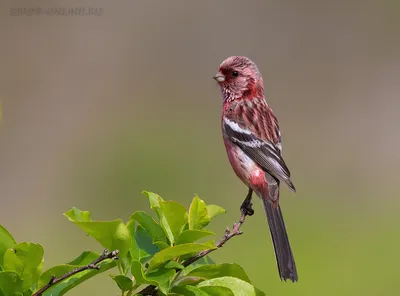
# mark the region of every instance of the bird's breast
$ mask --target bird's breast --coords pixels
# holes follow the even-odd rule
[[[244,183],[255,191],[259,191],[259,189],[265,187],[266,184],[265,179],[265,174],[263,170],[238,146],[230,140],[226,138],[224,140],[228,156],[229,161],[232,167],[236,174]]]

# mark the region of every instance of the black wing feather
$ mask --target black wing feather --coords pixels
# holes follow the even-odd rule
[[[224,120],[223,126],[228,137],[236,144],[254,161],[264,170],[279,180],[280,180],[287,184],[289,188],[295,191],[295,188],[290,179],[290,172],[281,155],[280,149],[272,143],[259,138],[249,131],[234,128]],[[231,122],[236,125],[232,120]]]

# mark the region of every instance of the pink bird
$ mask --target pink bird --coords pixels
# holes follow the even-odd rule
[[[223,61],[217,74],[213,77],[219,84],[223,101],[222,124],[223,139],[231,166],[237,175],[249,188],[247,196],[241,206],[242,214],[250,216],[254,214],[251,201],[253,191],[259,196],[263,203],[267,218],[273,242],[280,278],[285,281],[289,279],[296,283],[298,277],[293,255],[290,245],[279,203],[279,187],[281,182],[287,185],[294,192],[295,188],[290,178],[290,172],[282,157],[281,138],[277,119],[272,110],[267,103],[264,94],[263,80],[255,63],[246,57],[240,56],[232,56]]]

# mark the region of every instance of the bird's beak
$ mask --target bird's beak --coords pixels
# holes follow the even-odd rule
[[[220,83],[225,81],[225,76],[219,72],[212,78],[214,79],[218,82]]]

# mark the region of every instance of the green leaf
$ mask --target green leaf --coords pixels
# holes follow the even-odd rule
[[[100,270],[86,270],[76,274],[48,289],[42,296],[52,296],[56,295],[60,296],[63,295],[71,289],[75,287],[94,276],[99,274],[112,268],[116,266],[116,261],[108,259],[96,265],[100,267]],[[82,253],[79,257],[68,263],[52,267],[44,272],[40,277],[37,287],[39,288],[45,285],[49,282],[51,276],[59,277],[72,270],[78,267],[84,266],[92,262],[101,255],[93,252],[86,251]]]
[[[206,287],[198,288],[194,286],[187,285],[185,286],[178,286],[173,288],[172,291],[181,295],[190,296],[232,296],[234,295],[230,289],[225,287],[217,286],[210,286]]]
[[[170,247],[167,243],[161,241],[158,241],[154,242],[155,246],[156,244],[159,249],[160,250]]]
[[[171,282],[176,273],[175,270],[171,269],[164,268],[160,268],[156,271],[149,273],[144,274],[143,267],[138,261],[132,261],[131,272],[135,279],[137,285],[146,284],[158,286],[164,294],[168,294],[170,285]]]
[[[176,285],[193,285],[205,280],[226,276],[236,277],[251,284],[250,280],[245,272],[242,267],[237,264],[214,264],[210,258],[206,256],[185,268],[182,274],[185,276],[179,278],[175,284]]]
[[[197,285],[198,283],[203,281],[202,279],[194,277],[184,277],[177,279],[173,284],[173,286],[180,286],[193,285]]]
[[[186,275],[193,270],[201,266],[213,264],[215,264],[215,263],[211,258],[210,256],[207,256],[203,257],[186,267],[185,268],[183,272],[184,275]]]
[[[209,246],[200,244],[188,243],[190,244],[183,244],[167,248],[162,250],[154,255],[152,259],[150,260],[149,265],[149,270],[163,263],[173,259],[173,258],[188,254],[195,253],[205,250],[209,249]]]
[[[32,284],[36,282],[39,277],[43,267],[43,256],[44,252],[43,248],[40,244],[28,243],[24,242],[16,245],[12,248],[7,249],[4,254],[3,261],[3,266],[5,271],[11,271],[17,273],[22,281],[22,288],[24,291],[30,288]]]
[[[11,248],[16,245],[16,242],[10,233],[1,225],[0,226],[0,267],[4,266],[3,265],[3,256],[7,249]]]
[[[122,291],[127,291],[131,289],[133,287],[133,283],[131,279],[123,275],[117,275],[113,276],[111,274],[110,276],[116,283],[121,290]]]
[[[146,274],[147,279],[151,280],[153,282],[157,282],[157,284],[159,288],[164,294],[168,294],[172,280],[175,276],[177,272],[173,269],[169,269],[162,267],[155,271]]]
[[[219,277],[204,281],[198,284],[197,287],[200,288],[212,286],[225,287],[230,289],[233,293],[233,295],[238,296],[244,295],[249,296],[254,296],[263,295],[263,293],[250,284],[249,283],[237,278],[227,276],[225,277]]]
[[[127,228],[129,232],[129,234],[131,238],[131,244],[129,249],[130,255],[132,260],[136,260],[139,261],[140,259],[140,249],[136,242],[135,233],[136,228],[135,227],[135,222],[136,221],[132,220],[127,223]]]
[[[177,286],[172,289],[173,292],[178,293],[182,295],[189,296],[210,296],[209,294],[196,287],[188,285],[184,286]]]
[[[182,205],[176,202],[172,201],[165,201],[160,203],[160,223],[166,234],[171,244],[173,244],[177,240],[187,221],[187,213],[186,208]]]
[[[154,281],[154,282],[146,278],[143,268],[141,263],[137,261],[132,261],[131,266],[131,271],[132,275],[135,279],[136,285],[147,284],[153,285],[157,285],[157,282]]]
[[[141,211],[138,211],[131,215],[130,220],[134,220],[138,222],[144,229],[146,229],[153,239],[153,241],[158,241],[167,242],[166,236],[162,227],[150,216],[146,213]]]
[[[223,208],[219,206],[215,205],[207,205],[207,208],[208,214],[210,217],[212,219],[218,215],[226,213],[226,210]]]
[[[178,262],[174,261],[170,261],[163,267],[173,269],[184,269],[185,267],[183,265]]]
[[[72,208],[72,209],[65,213],[64,214],[70,221],[77,222],[89,222],[91,221],[90,216],[90,212],[88,211],[82,211],[75,207]]]
[[[214,235],[215,235],[215,233],[211,231],[205,230],[184,230],[179,236],[178,240],[178,244],[191,243],[196,241],[207,236]]]
[[[200,288],[200,289],[208,294],[208,295],[213,296],[234,296],[233,292],[228,288],[220,286],[206,286],[208,287],[204,287]]]
[[[146,195],[148,197],[150,204],[150,206],[151,208],[157,210],[155,209],[160,208],[160,202],[162,202],[164,201],[158,194],[150,192],[144,190],[143,192],[142,190],[142,194]]]
[[[156,211],[157,214],[160,221],[160,224],[164,231],[172,246],[178,237],[180,233],[183,229],[187,222],[187,212],[184,206],[176,202],[172,201],[165,201],[158,195],[154,193],[146,191],[141,192],[148,197],[150,204],[151,208]]]
[[[83,219],[89,219],[88,212],[79,211],[81,210],[74,208],[64,214],[69,220],[73,222],[95,239],[105,248],[111,250],[119,250],[119,255],[122,257],[126,255],[131,245],[131,237],[128,229],[125,224],[121,220],[107,221],[80,221]]]
[[[10,271],[2,271],[4,272],[0,272],[0,295],[5,296],[14,296],[14,293],[21,293],[22,291],[22,285],[23,283],[18,274],[14,272]]]
[[[151,257],[158,252],[159,252],[159,247],[158,249],[157,245],[153,244],[152,238],[150,235],[142,226],[138,225],[135,232],[135,237],[136,243],[139,248],[139,260],[140,262],[144,262],[148,260]]]
[[[201,229],[208,225],[211,219],[207,211],[207,207],[204,201],[202,200],[197,196],[196,195],[193,199],[189,209],[189,229]]]
[[[128,252],[125,256],[121,257],[118,257],[117,266],[118,266],[120,271],[121,271],[120,274],[125,275],[127,275],[130,269],[132,259],[131,256],[130,252]]]
[[[200,243],[205,246],[208,246],[209,249],[213,249],[217,248],[215,244],[215,241],[213,240],[210,240]]]
[[[234,277],[240,279],[249,283],[251,282],[247,275],[241,266],[236,264],[223,263],[225,264],[221,264],[207,265],[201,266],[189,272],[187,275],[188,276],[196,277],[204,279],[209,279],[226,276]]]

